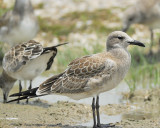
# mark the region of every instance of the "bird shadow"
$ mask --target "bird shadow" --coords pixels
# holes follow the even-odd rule
[[[60,123],[58,124],[23,124],[23,126],[32,127],[53,127],[66,128],[93,128],[90,126],[85,126],[79,125],[75,126],[67,125],[63,125]],[[103,123],[101,127],[102,128],[121,128],[123,127],[112,125],[113,126],[108,126],[106,127],[105,123],[104,125]],[[15,126],[19,126],[20,125],[14,124],[11,125]]]
[[[90,127],[78,125],[76,126],[65,125],[62,125],[61,123],[57,124],[23,124],[23,126],[32,127],[53,127],[66,128],[92,128]],[[12,124],[13,126],[17,126],[17,124]]]
[[[29,101],[29,103],[23,102],[19,102],[21,103],[13,102],[9,104],[14,104],[25,105],[36,106],[40,107],[45,108],[51,107],[52,105],[45,101],[39,99],[35,99],[37,100]]]

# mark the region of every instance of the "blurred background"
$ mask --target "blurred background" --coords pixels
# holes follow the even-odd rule
[[[40,28],[38,33],[34,40],[41,42],[45,46],[51,46],[60,43],[67,42],[71,43],[69,45],[59,48],[59,51],[51,70],[47,74],[50,72],[54,74],[61,72],[66,68],[70,61],[78,57],[86,55],[105,51],[106,47],[105,45],[108,34],[113,31],[122,29],[122,20],[124,12],[128,7],[132,6],[136,2],[133,0],[120,0],[95,0],[94,2],[90,0],[44,0],[31,0],[34,10],[35,15],[37,16]],[[126,80],[130,89],[134,90],[137,86],[148,87],[154,87],[159,86],[160,82],[160,69],[158,61],[160,60],[159,53],[159,44],[160,30],[158,29],[154,30],[155,35],[154,39],[155,43],[152,49],[154,54],[151,56],[149,55],[150,33],[148,27],[141,24],[133,24],[127,31],[128,34],[135,39],[145,43],[147,48],[132,48],[132,46],[129,48],[132,56],[132,65],[127,77]],[[0,0],[0,17],[7,11],[12,9],[14,4],[14,0]]]
[[[65,70],[70,61],[74,59],[86,55],[106,51],[106,44],[107,35],[111,32],[117,30],[122,30],[122,20],[124,15],[124,11],[128,8],[135,4],[135,0],[72,0],[31,0],[34,10],[35,15],[38,19],[39,27],[39,31],[34,40],[41,42],[45,46],[51,46],[60,43],[69,42],[69,44],[65,46],[58,48],[58,52],[51,70],[43,73],[40,77],[36,78],[34,82],[34,86],[37,86],[43,81],[51,75],[56,74]],[[112,93],[113,97],[108,101],[103,104],[110,103],[118,103],[123,99],[134,99],[138,100],[136,96],[139,96],[140,100],[145,101],[151,100],[151,97],[155,94],[157,98],[160,85],[160,29],[154,29],[154,41],[152,49],[152,54],[150,54],[150,32],[148,26],[141,24],[134,24],[128,29],[127,34],[133,38],[142,42],[147,46],[144,48],[139,48],[130,46],[129,48],[132,58],[132,64],[130,69],[124,81],[120,85],[119,90],[115,89]],[[0,0],[0,17],[7,11],[13,9],[14,0]],[[2,47],[0,48],[1,56],[3,56],[3,43],[1,43]],[[54,96],[54,100],[49,96],[51,103],[56,101]],[[18,90],[18,86],[11,91],[14,92]],[[108,97],[107,93],[104,97]],[[87,99],[86,103],[89,101]],[[158,102],[160,101],[158,98]]]

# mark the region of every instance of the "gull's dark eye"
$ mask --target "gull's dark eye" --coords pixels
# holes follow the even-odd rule
[[[118,36],[119,41],[120,40],[124,39],[124,37],[120,36]]]

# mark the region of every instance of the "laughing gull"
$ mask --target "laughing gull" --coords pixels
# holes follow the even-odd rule
[[[139,1],[134,4],[134,5],[129,8],[124,12],[122,20],[123,20],[123,26],[122,31],[126,32],[130,26],[131,25],[136,23],[143,24],[149,27],[151,35],[151,42],[150,49],[150,53],[152,52],[153,40],[153,29],[160,28],[160,0],[139,0]]]
[[[63,72],[48,79],[44,82],[38,87],[30,90],[19,93],[13,94],[10,96],[21,96],[20,98],[9,101],[10,102],[18,100],[26,99],[50,94],[54,94],[67,96],[75,100],[78,100],[89,97],[93,97],[92,103],[93,119],[94,123],[93,127],[95,128],[103,126],[100,124],[99,105],[99,94],[110,90],[114,88],[122,81],[129,69],[131,61],[131,57],[129,52],[127,50],[128,45],[136,45],[144,47],[146,46],[142,43],[138,41],[134,40],[125,33],[120,31],[115,31],[110,34],[109,34],[106,45],[107,47],[106,52],[95,54],[90,55],[75,59],[69,64],[67,69]],[[96,103],[95,100],[95,96],[96,98]],[[97,116],[97,121],[96,118],[96,114]]]
[[[51,67],[55,57],[57,53],[57,48],[55,48],[59,46],[67,43],[57,45],[55,46],[42,48],[44,47],[39,43],[33,40],[29,40],[31,41],[17,45],[9,50],[5,55],[3,59],[3,71],[0,77],[0,87],[2,88],[4,99],[4,104],[7,100],[8,94],[11,89],[13,86],[16,80],[19,80],[19,92],[21,92],[22,88],[21,84],[21,80],[30,80],[30,85],[28,89],[31,89],[32,87],[32,80],[46,70],[49,70]]]
[[[28,41],[34,38],[36,35],[38,31],[39,27],[37,20],[34,14],[34,13],[30,0],[16,0],[15,2],[14,9],[11,11],[6,12],[0,19],[0,41],[6,43],[7,43],[11,46],[15,46],[16,44]]]

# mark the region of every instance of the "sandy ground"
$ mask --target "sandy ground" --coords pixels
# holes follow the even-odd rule
[[[90,107],[82,104],[78,104],[65,102],[60,102],[50,105],[47,104],[47,103],[39,101],[34,101],[36,102],[32,102],[32,105],[12,104],[0,104],[0,118],[1,116],[0,122],[0,126],[3,127],[14,127],[12,126],[19,127],[37,127],[41,126],[45,127],[49,126],[53,126],[60,123],[64,125],[66,124],[70,125],[72,124],[73,125],[77,123],[84,122],[91,118],[91,112]],[[41,106],[34,106],[38,104]]]
[[[24,102],[21,102],[21,104],[11,103],[13,104],[4,104],[0,103],[0,127],[5,128],[12,128],[14,127],[19,128],[33,127],[31,128],[43,127],[41,128],[52,127],[69,127],[67,128],[73,127],[82,128],[85,127],[80,125],[81,124],[82,124],[91,120],[92,120],[92,116],[91,109],[90,105],[80,104],[68,102],[59,102],[52,104],[48,104],[47,102],[39,100],[31,100],[29,105],[24,104]],[[160,92],[160,90],[154,90],[148,91],[140,90],[142,91],[137,91],[133,94],[128,94],[130,101],[124,104],[110,104],[103,106],[101,106],[100,111],[100,112],[109,116],[117,115],[121,114],[122,118],[123,119],[119,122],[115,123],[115,128],[160,128],[160,100],[158,96]],[[90,128],[93,125],[91,124]]]

